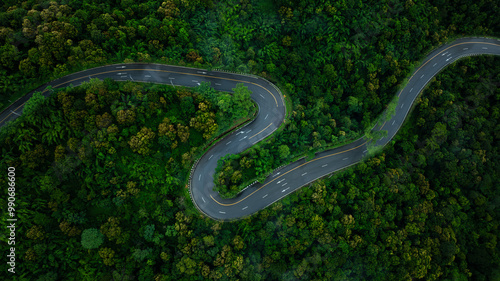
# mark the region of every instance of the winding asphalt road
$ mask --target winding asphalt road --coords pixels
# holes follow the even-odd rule
[[[276,171],[262,184],[256,184],[242,192],[235,199],[223,200],[213,189],[213,178],[218,159],[229,153],[236,154],[248,148],[271,134],[281,125],[285,117],[285,107],[282,95],[275,86],[263,78],[247,75],[156,64],[142,64],[134,63],[103,66],[75,73],[53,81],[35,90],[40,91],[45,95],[51,94],[45,88],[49,86],[56,88],[72,85],[76,86],[92,78],[111,78],[115,80],[159,83],[194,87],[203,82],[210,82],[212,87],[219,91],[231,92],[237,83],[242,83],[252,91],[251,97],[259,106],[258,116],[251,123],[221,140],[202,156],[192,170],[190,184],[191,197],[199,210],[211,218],[219,220],[232,220],[251,215],[293,192],[301,187],[329,174],[359,162],[367,154],[367,140],[362,138],[341,147],[319,153],[311,161],[299,160]],[[376,126],[373,130],[387,130],[387,136],[377,141],[377,145],[385,146],[399,130],[417,97],[426,85],[441,69],[462,57],[476,55],[500,55],[500,39],[464,38],[438,48],[429,54],[411,76],[407,84],[398,94],[399,98],[395,115],[381,126]],[[0,126],[20,115],[27,100],[32,96],[32,92],[18,100],[0,114]]]

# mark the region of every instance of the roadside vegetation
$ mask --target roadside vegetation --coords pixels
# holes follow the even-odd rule
[[[205,84],[195,90],[94,80],[81,87],[57,91],[48,99],[36,94],[19,120],[0,131],[1,170],[16,166],[18,220],[22,222],[16,230],[16,277],[32,280],[303,280],[495,280],[500,277],[498,244],[499,202],[499,59],[490,57],[466,58],[445,69],[425,91],[392,145],[364,162],[304,188],[248,218],[231,223],[220,223],[200,215],[188,200],[185,187],[191,165],[203,147],[232,124],[230,118],[244,115],[234,103],[213,101],[213,93]],[[287,126],[270,139],[227,161],[227,190],[234,192],[232,178],[239,170],[241,183],[254,180],[295,157],[310,156],[323,148],[359,138],[384,110],[413,67],[431,49],[459,36],[500,36],[499,2],[486,0],[426,1],[265,1],[257,0],[223,1],[198,0],[134,1],[72,1],[4,0],[0,6],[0,102],[3,107],[47,80],[93,66],[119,62],[154,62],[246,72],[265,77],[279,85],[293,103]],[[6,178],[0,178],[0,185],[7,186]]]

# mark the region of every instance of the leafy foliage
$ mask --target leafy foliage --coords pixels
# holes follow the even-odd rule
[[[203,85],[193,92],[165,87],[94,80],[80,88],[63,90],[43,101],[43,110],[24,116],[0,133],[1,167],[16,166],[16,184],[23,187],[17,197],[19,220],[25,222],[18,227],[18,273],[31,280],[166,280],[170,279],[275,280],[313,279],[328,280],[361,280],[460,279],[498,280],[498,156],[498,58],[465,59],[443,72],[422,96],[407,125],[401,129],[393,146],[360,164],[283,199],[251,217],[228,225],[200,217],[182,190],[191,162],[206,143],[231,126],[232,120],[223,119],[223,112],[242,113],[224,96]],[[276,81],[293,104],[286,129],[267,142],[226,163],[232,168],[227,179],[235,182],[264,177],[270,170],[282,164],[289,148],[288,159],[356,138],[381,114],[417,60],[433,47],[463,35],[498,35],[499,7],[496,1],[402,1],[217,1],[49,1],[4,1],[0,9],[0,103],[7,106],[15,97],[49,79],[84,68],[111,62],[150,61],[254,73]],[[92,252],[82,247],[79,233],[98,226],[107,234],[101,246]],[[148,156],[133,151],[127,143],[144,129],[156,135],[147,142]]]
[[[93,228],[88,228],[90,229],[86,229],[82,232],[81,239],[81,243],[83,248],[88,249],[94,249],[99,248],[104,241],[104,237],[101,232],[97,229]]]

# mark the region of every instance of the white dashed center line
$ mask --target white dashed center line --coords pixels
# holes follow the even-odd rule
[[[348,160],[348,157],[347,157],[342,160]]]
[[[243,208],[241,209],[244,210],[248,208],[248,206],[247,206]]]
[[[436,63],[432,66],[434,67],[438,64]]]
[[[265,118],[266,120],[268,116],[268,113]]]
[[[391,126],[393,126],[395,122],[395,120],[393,121]]]
[[[419,78],[423,78],[424,76],[424,74],[421,74],[423,75]]]
[[[285,188],[287,189],[282,190],[282,193],[289,189],[290,188]]]
[[[287,183],[286,183],[281,186],[283,186],[287,185]]]
[[[201,173],[199,176],[199,181],[201,181]]]
[[[324,167],[325,167],[329,164],[325,164],[323,165],[321,166]]]
[[[205,199],[202,197],[203,202],[206,203]]]
[[[402,103],[401,108],[403,108],[404,104],[403,105]]]
[[[264,198],[268,196],[268,194],[267,194],[262,197],[263,198]]]
[[[218,211],[220,212],[219,213],[224,214],[226,213],[222,211]]]
[[[213,156],[212,154],[209,158],[209,161]]]
[[[230,141],[225,145],[229,145],[232,141]]]
[[[307,174],[308,173],[306,172],[301,175],[303,176]]]

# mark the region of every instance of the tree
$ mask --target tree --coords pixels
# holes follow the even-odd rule
[[[232,111],[234,115],[234,118],[239,118],[244,117],[248,115],[253,104],[250,97],[251,93],[251,91],[247,89],[249,88],[240,83],[238,83],[236,87],[232,89],[234,92],[232,99],[232,107],[233,107]]]
[[[146,127],[143,127],[140,132],[138,132],[136,136],[132,136],[128,143],[133,151],[139,153],[139,154],[148,155],[150,151],[150,147],[155,136],[155,133],[150,129]]]
[[[81,242],[82,246],[86,249],[93,249],[97,248],[102,244],[104,240],[104,236],[99,230],[94,228],[89,228],[91,229],[85,229],[82,233],[81,238]]]
[[[287,159],[290,154],[290,150],[288,146],[286,145],[280,145],[278,149],[278,151],[280,159],[284,160]]]

